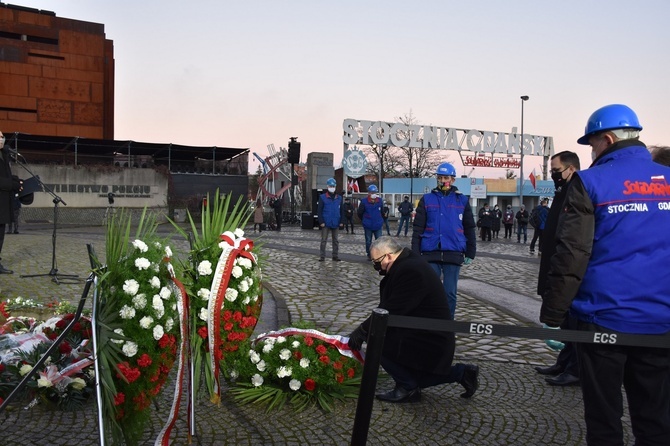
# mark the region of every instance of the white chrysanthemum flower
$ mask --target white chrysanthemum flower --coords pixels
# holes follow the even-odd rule
[[[294,349],[296,349],[300,346],[300,342],[296,340],[291,343],[293,344],[291,344]]]
[[[37,380],[37,383],[38,387],[46,388],[48,387],[52,387],[53,384],[47,377],[43,376]]]
[[[153,276],[150,281],[150,285],[154,288],[160,288],[161,285],[160,280],[157,276]]]
[[[135,308],[131,307],[127,305],[124,305],[119,312],[120,317],[123,319],[132,319],[135,315]]]
[[[155,340],[159,340],[162,338],[164,334],[164,330],[162,326],[160,325],[156,325],[153,330],[153,336]]]
[[[254,301],[252,302],[256,302],[257,301],[259,297],[258,295],[254,295],[252,299]]]
[[[172,294],[171,290],[167,287],[162,287],[159,294],[162,299],[168,299]]]
[[[238,292],[238,291],[233,288],[228,288],[225,293],[225,299],[231,302],[234,302],[237,298],[239,293]]]
[[[145,329],[146,329],[150,328],[153,323],[154,322],[152,317],[150,316],[146,316],[141,319],[140,320],[140,326]]]
[[[244,293],[245,292],[249,290],[249,287],[247,282],[245,281],[241,281],[239,284],[239,291]]]
[[[282,349],[279,354],[280,359],[284,360],[288,360],[291,356],[291,354],[290,350],[286,349]]]
[[[152,265],[152,270],[157,273],[160,271],[160,265],[157,263],[153,264]]]
[[[250,302],[250,297],[248,296],[241,302],[245,305],[248,305]]]
[[[159,295],[154,295],[153,298],[152,304],[153,308],[157,311],[161,311],[164,310],[164,306],[163,301]]]
[[[73,379],[71,385],[74,390],[81,390],[86,386],[86,382],[81,378],[77,378],[79,377]]]
[[[239,228],[238,228],[236,229],[235,229],[234,233],[237,238],[242,238],[244,236],[244,232],[243,229]]]
[[[310,360],[307,358],[302,357],[299,363],[299,365],[303,368],[308,368],[310,364]]]
[[[151,262],[148,259],[140,257],[142,258],[137,258],[134,263],[136,268],[140,270],[146,270],[151,266]]]
[[[233,379],[233,380],[238,378],[239,376],[239,372],[236,370],[231,370],[230,373],[230,378]]]
[[[294,391],[295,391],[299,390],[301,386],[301,382],[300,381],[295,379],[291,379],[289,383],[289,388]]]
[[[287,377],[292,375],[292,369],[289,367],[285,366],[281,366],[275,370],[278,378],[280,378]]]
[[[260,360],[260,356],[256,351],[252,350],[249,351],[250,360],[253,364],[257,364]]]
[[[266,343],[263,347],[262,351],[265,353],[269,353],[273,348],[274,346],[275,345]]]
[[[252,265],[252,261],[249,259],[244,257],[240,257],[239,259],[238,257],[238,264],[242,267],[246,269],[251,269],[253,264]]]
[[[170,246],[166,245],[165,248],[165,256],[168,258],[172,258],[173,253],[172,252]]]
[[[276,339],[276,343],[280,344],[286,342],[286,337],[282,336],[278,336]]]
[[[114,334],[115,333],[121,336],[125,336],[124,332],[123,331],[121,328],[118,328],[114,330]],[[118,339],[117,339],[111,339],[111,341],[117,344],[122,344],[126,341]]]
[[[207,308],[201,308],[200,312],[198,316],[201,320],[205,321],[209,320],[208,319],[209,312]]]
[[[136,295],[139,289],[139,284],[136,280],[132,279],[129,279],[124,282],[123,289],[125,293],[132,296]]]
[[[207,260],[203,260],[198,266],[198,273],[203,276],[207,276],[212,274],[212,265],[210,261]]]
[[[243,273],[243,271],[241,267],[237,266],[233,266],[231,273],[234,278],[238,278],[242,277]]]
[[[143,241],[139,240],[136,240],[132,242],[132,245],[141,252],[144,253],[148,251],[148,246]]]
[[[134,307],[139,310],[143,309],[146,307],[147,301],[145,294],[141,293],[133,297],[132,302]]]
[[[136,355],[138,351],[138,346],[135,342],[127,341],[129,342],[125,342],[122,348],[123,353],[128,357],[132,357]]]
[[[276,338],[272,337],[267,337],[269,338],[264,339],[265,343],[266,343],[274,345],[276,341]]]
[[[252,384],[256,387],[260,386],[262,385],[264,380],[263,379],[259,374],[254,374],[251,379]]]
[[[165,323],[165,330],[167,331],[171,331],[174,325],[174,321],[172,318],[168,318],[166,322]]]
[[[260,360],[256,365],[258,371],[263,372],[266,370],[266,364],[264,360]]]
[[[206,301],[209,300],[210,294],[210,290],[206,288],[202,288],[198,290],[197,295],[197,296]]]
[[[25,364],[20,367],[19,372],[20,376],[23,376],[30,372],[33,368],[34,367],[28,364]]]

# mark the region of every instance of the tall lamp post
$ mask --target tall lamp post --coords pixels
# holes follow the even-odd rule
[[[525,95],[520,97],[521,101],[521,128],[520,147],[521,151],[520,164],[520,206],[523,205],[523,197],[524,173],[523,169],[524,153],[524,102],[528,100],[529,96]]]

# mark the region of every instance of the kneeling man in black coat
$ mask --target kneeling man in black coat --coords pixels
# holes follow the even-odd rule
[[[378,399],[391,402],[410,402],[419,401],[421,396],[420,389],[444,383],[460,383],[466,390],[460,397],[469,398],[477,391],[479,367],[475,365],[452,364],[455,347],[455,333],[446,332],[389,327],[386,334],[381,361],[382,368],[395,380],[395,388],[388,392],[376,395]],[[394,238],[385,236],[373,241],[369,252],[374,268],[384,277],[380,284],[380,307],[395,315],[451,320],[450,312],[444,287],[433,269],[418,255],[407,248],[403,248]],[[350,334],[349,347],[358,351],[367,339],[370,323],[369,318]]]

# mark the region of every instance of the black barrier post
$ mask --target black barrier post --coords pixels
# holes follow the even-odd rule
[[[352,446],[366,445],[373,403],[381,357],[389,315],[389,311],[379,308],[375,308],[372,313],[367,342],[366,354],[359,394],[351,441]]]

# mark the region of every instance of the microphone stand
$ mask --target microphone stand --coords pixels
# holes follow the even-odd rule
[[[79,275],[65,274],[59,274],[57,266],[56,253],[57,227],[58,211],[58,207],[61,202],[65,207],[67,204],[47,186],[42,182],[40,178],[33,173],[25,164],[25,157],[23,162],[19,162],[18,156],[24,157],[13,149],[9,149],[9,151],[14,157],[16,163],[25,170],[33,177],[35,177],[38,183],[44,191],[50,194],[53,198],[54,208],[52,242],[52,265],[49,273],[28,275],[20,275],[21,278],[43,277],[47,276],[52,277],[52,281],[57,284],[66,283],[80,283]]]

